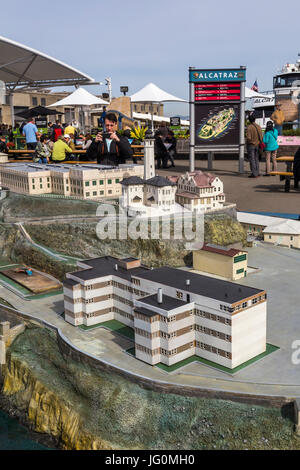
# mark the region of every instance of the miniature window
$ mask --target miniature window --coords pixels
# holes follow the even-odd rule
[[[92,181],[92,185],[94,186],[98,183],[95,181],[96,180]]]

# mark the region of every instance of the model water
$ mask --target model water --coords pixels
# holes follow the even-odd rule
[[[11,417],[6,413],[0,410],[0,450],[49,450],[49,448],[33,440],[31,436],[29,431],[23,426],[18,423],[17,419]]]

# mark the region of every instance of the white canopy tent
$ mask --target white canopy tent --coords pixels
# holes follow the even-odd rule
[[[170,122],[170,118],[165,116],[158,116],[156,115],[152,116],[151,114],[147,113],[140,113],[134,112],[133,111],[132,116],[135,120],[148,121],[146,120],[150,121],[152,117],[154,119],[152,120],[158,123],[163,122],[163,121],[168,123]],[[190,121],[181,119],[181,125],[184,126],[188,126],[190,125]]]
[[[248,99],[253,98],[264,97],[267,96],[261,93],[256,92],[253,90],[247,87],[245,87],[245,98]]]
[[[14,124],[13,102],[13,91],[17,89],[28,88],[37,88],[61,86],[97,84],[93,78],[66,64],[36,50],[6,38],[0,36],[0,81],[5,82],[5,87],[10,97],[10,101],[12,120],[12,124]]]
[[[148,102],[152,103],[171,102],[182,102],[186,103],[187,101],[170,94],[161,89],[153,83],[150,83],[136,93],[131,96],[131,102]],[[151,114],[151,119],[152,129],[153,131],[153,111]]]
[[[76,89],[73,93],[51,105],[48,107],[69,106],[81,106],[102,105],[109,105],[109,103],[100,98],[97,97],[81,87]]]
[[[85,126],[84,111],[83,107],[87,106],[96,105],[109,105],[109,103],[100,98],[97,97],[86,90],[80,87],[81,88],[76,89],[73,93],[66,97],[49,106],[49,107],[68,106],[79,106],[81,109],[81,127],[85,133]]]

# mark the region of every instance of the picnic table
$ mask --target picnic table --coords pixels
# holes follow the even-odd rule
[[[285,162],[286,164],[286,171],[273,171],[269,173],[272,175],[279,175],[280,179],[280,181],[285,181],[285,192],[289,192],[290,190],[291,179],[295,178],[293,172],[292,168],[294,160],[294,156],[281,156],[276,158],[277,162]],[[298,181],[294,181],[294,188],[298,188]]]

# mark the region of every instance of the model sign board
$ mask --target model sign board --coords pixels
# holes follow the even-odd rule
[[[190,160],[193,161],[195,152],[237,151],[240,155],[240,163],[244,156],[244,125],[245,91],[246,69],[242,67],[238,69],[212,69],[202,70],[190,68],[189,72],[190,94]],[[191,170],[195,165],[191,162]],[[244,166],[240,164],[240,169]]]

